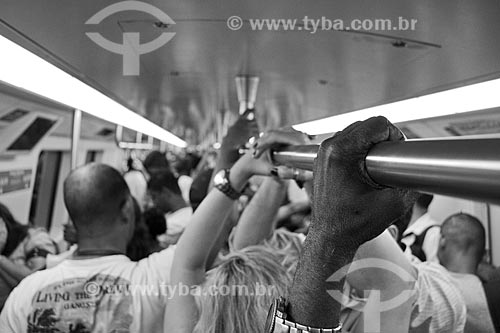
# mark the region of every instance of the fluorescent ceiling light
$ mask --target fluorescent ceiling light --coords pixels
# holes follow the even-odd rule
[[[33,53],[0,35],[0,80],[14,86],[18,87],[76,109],[83,111],[94,116],[110,122],[153,137],[159,140],[181,147],[186,147],[187,143],[176,136],[93,88],[46,61]]]
[[[366,119],[375,116],[383,116],[395,123],[462,113],[487,109],[500,106],[500,78],[495,80],[487,81],[462,87],[391,103],[368,108],[308,122],[294,125],[293,128],[311,135],[315,135],[336,132],[341,130],[354,122]]]

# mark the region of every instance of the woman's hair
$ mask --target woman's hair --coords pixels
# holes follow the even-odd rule
[[[269,247],[276,256],[280,258],[282,264],[290,275],[294,275],[303,247],[303,243],[305,238],[302,234],[291,232],[283,228],[274,230],[272,237],[264,242],[264,246]]]
[[[0,203],[0,217],[5,223],[8,233],[7,237],[7,241],[3,250],[1,254],[8,257],[17,247],[27,235],[28,233],[29,226],[19,223],[13,216],[8,208],[4,204]]]
[[[292,280],[292,276],[288,274],[276,256],[267,248],[263,246],[252,246],[239,251],[233,252],[224,257],[220,265],[209,272],[200,296],[196,298],[201,316],[193,332],[227,333],[238,332],[259,333],[264,331],[265,320],[270,306],[277,297],[286,295],[287,288]]]

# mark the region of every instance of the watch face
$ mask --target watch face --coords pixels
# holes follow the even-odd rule
[[[221,170],[214,176],[214,180],[213,180],[215,185],[225,185],[227,182],[226,174],[225,170]]]

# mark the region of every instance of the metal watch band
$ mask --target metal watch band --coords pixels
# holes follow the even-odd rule
[[[292,333],[298,332],[309,333],[336,333],[341,332],[342,328],[341,322],[336,328],[314,328],[296,323],[285,319],[287,316],[286,311],[286,307],[287,301],[282,297],[276,300],[275,310],[271,333]]]

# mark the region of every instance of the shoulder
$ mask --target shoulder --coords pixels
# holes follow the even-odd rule
[[[16,311],[22,309],[29,308],[33,298],[39,290],[43,288],[47,285],[57,280],[60,276],[59,272],[52,269],[45,269],[47,270],[38,271],[31,274],[22,280],[13,290],[10,294],[5,305],[4,309],[10,306]]]
[[[450,331],[451,326],[458,330],[465,325],[466,312],[465,301],[453,278],[447,270],[442,266],[436,263],[423,262],[414,265],[417,271],[418,275],[416,286],[417,296],[416,303],[412,315],[412,327],[417,327],[430,320],[430,328],[436,331]]]

